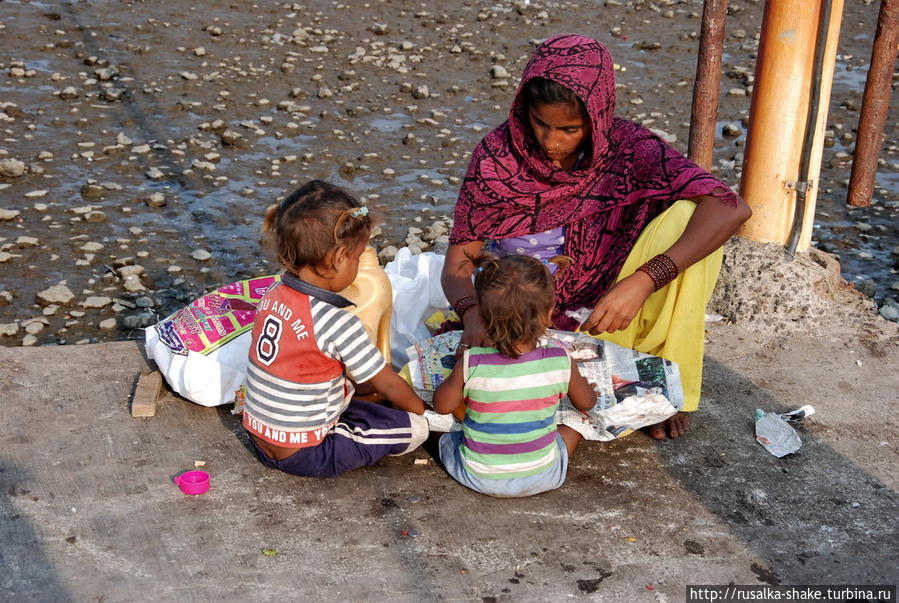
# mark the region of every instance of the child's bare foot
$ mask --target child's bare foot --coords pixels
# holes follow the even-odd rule
[[[662,440],[667,438],[665,437],[676,438],[686,433],[688,429],[688,415],[682,411],[664,421],[648,427],[647,431],[651,438]]]

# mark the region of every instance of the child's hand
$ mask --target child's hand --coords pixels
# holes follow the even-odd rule
[[[388,364],[368,382],[376,391],[384,395],[396,408],[419,415],[423,414],[426,408],[424,401],[416,394],[409,384],[400,377]]]

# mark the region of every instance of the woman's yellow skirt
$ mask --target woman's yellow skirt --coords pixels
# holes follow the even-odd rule
[[[704,345],[705,311],[718,277],[724,251],[720,248],[689,267],[670,283],[650,296],[626,329],[610,334],[599,335],[598,338],[670,360],[678,364],[684,389],[684,411],[694,411],[698,406],[701,391]],[[621,270],[618,280],[631,275],[645,262],[668,249],[680,238],[696,206],[692,201],[681,200],[651,221],[640,235]]]

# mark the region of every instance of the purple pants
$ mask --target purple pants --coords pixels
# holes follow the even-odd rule
[[[425,417],[371,403],[353,400],[340,416],[338,422],[319,445],[299,449],[294,454],[280,461],[268,457],[259,447],[253,438],[249,438],[260,461],[266,466],[290,474],[309,477],[334,477],[357,468],[374,464],[386,455],[400,456],[417,448],[428,437],[428,424]]]

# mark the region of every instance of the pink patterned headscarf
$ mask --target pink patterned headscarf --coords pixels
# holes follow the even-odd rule
[[[455,207],[455,221],[449,242],[454,244],[527,235],[566,226],[564,253],[574,259],[571,267],[557,280],[555,327],[572,329],[576,322],[563,314],[568,309],[593,306],[614,281],[637,238],[648,223],[677,200],[711,194],[736,207],[738,198],[729,187],[648,130],[630,121],[614,117],[615,93],[613,64],[608,50],[598,41],[580,35],[562,34],[549,38],[537,48],[525,69],[507,121],[488,134],[475,149]],[[590,135],[583,160],[576,170],[566,171],[554,165],[533,136],[521,92],[527,81],[538,77],[552,80],[575,92],[588,110]]]

